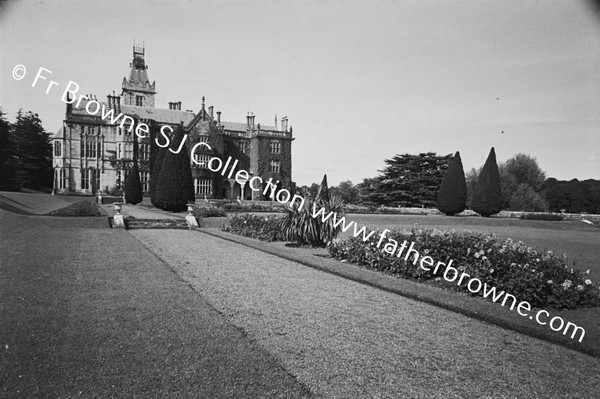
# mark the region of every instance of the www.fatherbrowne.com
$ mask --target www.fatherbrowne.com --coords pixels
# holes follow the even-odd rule
[[[442,275],[447,282],[454,282],[458,285],[465,284],[470,292],[476,294],[481,292],[484,298],[489,298],[496,303],[500,301],[503,308],[510,301],[510,311],[516,308],[518,315],[534,320],[541,325],[548,325],[552,330],[557,332],[561,331],[565,336],[572,328],[571,339],[575,339],[578,332],[580,332],[579,341],[581,343],[585,335],[585,329],[570,322],[566,323],[559,315],[549,319],[550,315],[546,310],[538,310],[534,315],[530,314],[532,307],[530,303],[525,301],[518,302],[516,297],[503,291],[498,291],[495,287],[491,287],[477,278],[472,277],[464,272],[460,273],[456,268],[452,267],[453,259],[446,264],[440,261],[436,262],[429,256],[421,257],[419,253],[414,247],[414,241],[409,244],[406,240],[398,247],[398,242],[390,238],[386,238],[386,234],[391,231],[387,229],[379,232],[379,241],[370,243],[380,249],[384,239],[388,241],[381,250],[400,259],[404,253],[404,261],[408,262],[411,256],[414,265],[431,272],[435,275]],[[332,217],[334,226],[339,226],[344,233],[353,226],[353,236],[356,238],[362,235],[362,240],[367,243],[376,232],[372,229],[368,234],[365,226],[359,229],[354,221],[347,223],[345,217],[339,218],[336,213],[330,212],[326,214],[326,210],[321,207],[318,211],[313,203],[312,218],[320,217],[323,223]]]
[[[404,254],[404,261],[408,262],[411,255],[415,266],[419,261],[419,267],[434,274],[442,273],[445,280],[451,282],[457,281],[457,285],[466,284],[467,289],[474,294],[483,291],[482,296],[496,302],[502,300],[501,305],[506,307],[507,301],[511,302],[510,309],[514,311],[515,305],[519,315],[534,320],[541,325],[548,325],[554,332],[562,331],[564,336],[572,328],[571,339],[575,339],[576,334],[580,332],[579,343],[583,340],[586,331],[582,328],[570,322],[566,323],[560,316],[554,316],[547,324],[550,314],[544,310],[539,310],[533,315],[527,312],[532,311],[531,303],[524,301],[517,303],[517,297],[503,291],[498,292],[495,287],[491,287],[466,273],[459,274],[459,270],[452,267],[453,259],[446,264],[442,262],[436,262],[429,256],[420,257],[419,253],[414,247],[414,242],[409,243],[405,240],[398,249],[398,242],[388,237],[382,251],[399,258]],[[74,107],[79,107],[82,101],[87,112],[91,115],[96,115],[101,111],[102,119],[106,120],[110,117],[110,124],[116,124],[121,118],[120,127],[124,129],[128,122],[128,132],[134,130],[135,120],[127,115],[119,114],[115,119],[112,108],[107,111],[104,105],[77,94],[80,85],[70,80],[61,97],[62,102],[73,104],[77,101]],[[314,202],[311,216],[315,219],[319,217],[324,222],[332,218],[335,227],[339,227],[344,233],[353,227],[353,235],[356,239],[361,235],[364,242],[369,241],[376,231],[372,230],[368,233],[365,225],[359,229],[354,221],[347,223],[345,217],[338,217],[337,213],[326,211],[323,207],[317,210]],[[304,205],[304,198],[298,195],[292,195],[288,190],[281,188],[276,193],[278,180],[273,184],[271,177],[264,185],[263,193],[283,204],[289,203],[290,207],[296,206],[300,210]],[[250,174],[245,170],[239,169],[235,175],[235,180],[240,184],[248,182],[252,191],[262,191],[263,180],[258,175],[250,178]],[[231,161],[231,156],[224,165],[219,157],[213,157],[208,162],[208,169],[214,172],[220,172],[224,176]],[[159,143],[159,138],[154,139],[159,147],[170,147],[170,136],[165,130],[173,131],[169,125],[163,125],[160,130],[164,143]],[[18,80],[23,79],[27,73],[24,65],[18,64],[13,69],[13,79]],[[139,123],[134,132],[141,138],[148,138],[149,127],[143,123]],[[32,89],[40,79],[47,80],[43,73],[53,73],[46,68],[40,67],[31,85]],[[378,243],[370,242],[379,249],[390,230],[386,229],[379,233]],[[210,146],[202,142],[195,145],[192,149],[192,162],[202,166],[205,162],[198,162],[193,155],[198,147],[205,146],[210,150]],[[48,94],[54,86],[58,86],[58,82],[50,81],[45,93]],[[169,148],[172,153],[178,153],[182,150],[187,134],[176,151]],[[238,162],[236,159],[229,172],[228,178],[231,178]],[[258,187],[253,185],[254,181],[258,182]]]

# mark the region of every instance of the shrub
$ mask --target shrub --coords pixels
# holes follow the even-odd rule
[[[149,192],[152,204],[156,207],[161,207],[156,194],[156,189],[158,180],[162,166],[163,161],[167,151],[167,147],[159,149],[154,162],[153,168],[151,172],[149,186]]]
[[[446,263],[453,259],[452,267],[479,279],[484,283],[515,296],[518,301],[527,300],[532,306],[568,309],[600,305],[600,298],[598,285],[591,282],[585,274],[575,270],[568,264],[566,256],[559,257],[550,252],[543,253],[529,247],[522,242],[516,242],[510,239],[501,240],[492,235],[468,232],[445,231],[415,228],[411,230],[395,230],[386,235],[401,244],[405,239],[409,243],[414,241],[414,247],[423,257],[425,253],[435,260]],[[382,271],[400,277],[421,280],[440,280],[441,272],[434,276],[433,271],[426,271],[412,263],[412,257],[406,263],[403,256],[399,257],[383,252],[369,241],[364,242],[359,238],[351,238],[344,241],[333,241],[328,248],[332,258],[363,266],[367,268]],[[441,284],[456,290],[469,293],[464,282],[459,287],[456,282],[450,283],[442,280]],[[372,242],[378,241],[377,231],[373,236]]]
[[[269,216],[265,217],[248,214],[243,215],[235,215],[231,217],[228,224],[221,227],[221,230],[247,237],[258,239],[264,241],[283,241],[282,228],[281,230],[282,216]]]
[[[125,185],[125,199],[126,203],[133,204],[137,204],[143,201],[143,189],[140,180],[139,171],[137,165],[135,162],[126,180]]]
[[[465,210],[466,206],[467,190],[465,176],[459,151],[455,155],[451,160],[449,166],[444,175],[438,192],[437,203],[437,209],[449,216],[452,216]]]
[[[101,214],[99,211],[97,206],[92,202],[88,200],[83,200],[72,204],[68,206],[54,211],[46,214],[50,216],[71,217],[100,216]]]
[[[546,200],[537,193],[536,193],[532,187],[526,184],[520,184],[517,188],[509,200],[509,209],[515,211],[538,212],[546,212],[548,209],[548,204]]]
[[[122,195],[122,191],[115,185],[111,186],[113,187],[106,186],[104,192],[108,195],[117,197]]]
[[[211,205],[205,206],[200,205],[195,207],[192,213],[194,217],[198,219],[202,218],[215,217],[223,217],[228,216],[226,212],[223,208]]]
[[[526,214],[522,214],[519,219],[532,220],[557,221],[561,221],[565,219],[564,218],[561,214],[545,213],[528,213]]]
[[[274,204],[264,204],[249,202],[244,202],[240,204],[236,202],[237,203],[228,203],[223,205],[224,211],[245,212],[283,212],[283,209],[288,205]]]
[[[482,216],[487,217],[497,213],[501,210],[501,193],[500,178],[494,148],[492,147],[488,157],[480,173],[472,195],[471,206],[473,210]]]
[[[320,191],[321,196],[318,195],[316,199],[306,198],[303,206],[300,209],[295,203],[294,206],[285,208],[285,215],[282,226],[284,236],[286,240],[294,241],[301,245],[307,245],[315,247],[324,247],[340,233],[341,225],[335,226],[333,221],[338,220],[344,216],[343,202],[339,196],[329,194],[326,187],[326,179],[324,179],[324,189]],[[312,217],[314,211],[323,208],[325,217],[331,213],[337,214],[335,220],[333,215],[329,217],[324,222],[322,216]]]
[[[195,201],[193,182],[190,165],[189,155],[184,147],[178,154],[171,151],[166,151],[162,164],[156,187],[156,198],[157,206],[164,210],[178,212],[186,210],[188,201]],[[178,150],[184,137],[183,127],[179,126],[175,134],[171,146],[174,152]]]

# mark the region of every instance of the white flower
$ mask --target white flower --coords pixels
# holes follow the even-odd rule
[[[579,284],[576,288],[577,291],[583,291],[584,287],[580,285]]]
[[[490,268],[490,273],[493,273],[494,271],[493,267],[491,270]]]
[[[553,284],[553,280],[548,280],[547,283],[549,284]]]
[[[586,285],[591,285],[592,283],[592,281],[588,279],[586,279],[585,282]]]
[[[480,258],[481,254],[480,256],[479,252],[477,252],[473,255],[477,258]]]
[[[484,257],[483,255],[482,260],[484,260],[484,261],[488,259],[485,255]]]
[[[564,291],[565,290],[569,289],[572,285],[572,281],[567,279],[560,285],[563,287]]]
[[[586,271],[584,274],[588,275],[590,271],[589,269],[587,270]]]

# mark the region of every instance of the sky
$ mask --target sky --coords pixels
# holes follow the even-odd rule
[[[55,132],[61,125],[66,105],[59,100],[70,79],[79,84],[82,93],[91,93],[104,100],[113,90],[120,95],[122,78],[128,75],[134,41],[145,45],[149,79],[156,82],[158,107],[168,108],[168,101],[182,101],[182,109],[200,110],[203,95],[225,121],[244,122],[248,111],[256,114],[256,122],[272,126],[275,114],[288,117],[295,139],[292,145],[292,179],[299,185],[309,185],[327,175],[331,186],[348,179],[355,183],[376,175],[395,154],[433,152],[443,155],[460,151],[465,171],[482,166],[492,146],[500,163],[520,152],[534,156],[548,176],[563,180],[600,178],[600,12],[586,1],[519,0],[465,1],[263,1],[0,1],[0,106],[12,121],[19,108],[38,113],[47,131]],[[58,85],[46,94],[47,80],[30,87],[39,67],[47,68]],[[24,78],[15,81],[12,68],[21,63],[28,69]]]

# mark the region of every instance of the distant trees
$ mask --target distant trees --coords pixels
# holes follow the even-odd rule
[[[395,206],[435,207],[438,189],[452,155],[440,156],[430,152],[417,155],[406,154],[397,155],[391,159],[385,160],[386,167],[379,176],[367,182],[365,181],[359,188],[363,202],[367,204]]]
[[[437,197],[437,209],[449,216],[451,216],[461,212],[465,209],[467,197],[467,187],[462,162],[458,151],[451,160],[441,182]]]
[[[541,193],[543,184],[545,180],[545,173],[538,164],[536,158],[530,156],[526,154],[519,153],[509,159],[505,162],[498,165],[501,189],[501,208],[506,210],[536,212],[548,211],[548,204]],[[477,170],[471,169],[466,177],[468,197],[467,204],[471,207],[471,198],[474,186],[481,169]]]
[[[357,204],[359,201],[359,191],[358,187],[354,185],[351,181],[347,180],[348,181],[343,181],[338,184],[338,186],[330,188],[331,192],[337,195],[347,204]]]
[[[187,203],[194,200],[194,193],[193,180],[190,165],[190,160],[187,152],[184,147],[180,152],[176,154],[171,151],[166,151],[163,159],[155,189],[155,194],[157,205],[164,210],[179,212],[187,209]],[[175,151],[178,149],[184,137],[183,127],[180,126],[175,133],[170,147]],[[156,162],[158,161],[158,155]]]
[[[568,213],[579,213],[583,212],[600,214],[600,181],[591,179],[580,181],[577,178],[569,181],[561,181],[554,178],[549,178],[542,184],[542,194],[549,204],[549,210],[553,212],[559,212],[563,209]]]
[[[52,149],[50,136],[44,129],[38,115],[30,111],[24,114],[20,109],[15,122],[11,123],[6,120],[2,111],[0,111],[0,190],[18,190],[24,187],[35,189],[39,189],[43,187],[53,187]]]
[[[495,150],[493,146],[479,175],[472,195],[471,204],[471,208],[482,216],[488,217],[501,211],[501,194],[500,177],[496,160]]]

